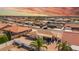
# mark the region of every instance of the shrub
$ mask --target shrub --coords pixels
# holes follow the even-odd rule
[[[0,44],[4,43],[8,41],[9,41],[6,35],[0,35]]]
[[[4,34],[7,36],[8,40],[11,40],[11,32],[9,31],[4,31]]]

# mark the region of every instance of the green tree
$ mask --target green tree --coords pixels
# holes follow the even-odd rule
[[[46,48],[47,50],[47,46],[44,45],[44,43],[43,38],[38,37],[35,41],[31,42],[30,46],[31,45],[34,49],[35,47],[35,50],[39,51],[43,49],[41,48]]]
[[[9,31],[4,31],[4,35],[5,33],[9,41],[10,39],[11,41],[11,32]]]
[[[72,49],[68,43],[67,42],[67,41],[63,42],[57,42],[57,44],[56,48],[58,48],[58,51],[72,51]]]
[[[6,35],[0,35],[0,44],[4,43],[8,41],[8,39]]]

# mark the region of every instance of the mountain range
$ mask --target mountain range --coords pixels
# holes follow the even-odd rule
[[[7,15],[12,16],[10,15],[15,16],[78,16],[79,14],[79,7],[0,7],[0,15]]]

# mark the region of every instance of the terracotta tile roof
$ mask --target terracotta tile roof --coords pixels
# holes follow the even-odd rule
[[[79,24],[65,24],[65,27],[70,26],[71,27],[75,27],[79,28]]]
[[[79,32],[63,32],[62,36],[62,40],[65,41],[66,41],[70,44],[75,45],[79,45]]]
[[[2,29],[8,26],[8,24],[2,23],[0,23],[0,29]]]
[[[12,24],[14,25],[10,25],[12,26],[10,27],[5,28],[5,30],[8,30],[12,32],[17,33],[25,31],[28,31],[33,30],[31,28],[27,27],[20,26],[16,25]]]
[[[8,30],[12,32],[17,33],[25,31],[31,31],[33,29],[29,27],[27,27],[19,26],[14,24],[10,25],[4,23],[0,23],[0,29],[4,30]]]

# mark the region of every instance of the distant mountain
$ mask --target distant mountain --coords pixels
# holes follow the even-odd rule
[[[10,7],[4,7],[2,8],[1,6],[0,11],[0,15],[13,15],[18,16],[16,15],[20,16],[18,15],[22,16],[20,15],[24,16],[22,15],[27,16],[78,16],[79,14],[79,7],[45,7],[47,8],[43,7],[38,7],[40,8],[36,7],[21,7],[23,8],[19,7],[12,7],[14,8]]]

